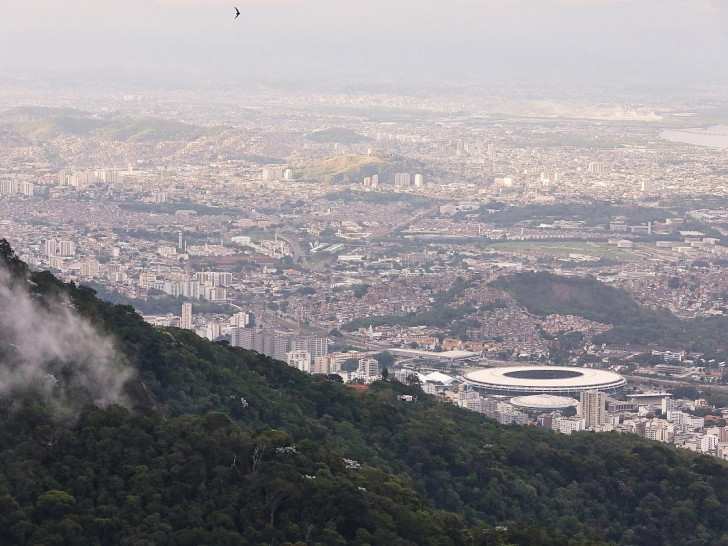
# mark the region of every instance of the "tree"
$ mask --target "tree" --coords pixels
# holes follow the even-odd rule
[[[341,367],[341,371],[350,372],[357,370],[359,366],[359,360],[355,358],[348,358],[342,363]]]
[[[11,272],[17,275],[21,275],[27,273],[28,269],[26,264],[16,255],[9,242],[3,237],[0,241],[0,264],[3,264],[11,270]]]
[[[383,380],[387,380],[389,374],[388,369],[385,365],[382,370],[381,375]]]
[[[377,360],[381,368],[393,365],[395,361],[394,356],[390,352],[385,350],[383,352],[373,355],[373,358]]]

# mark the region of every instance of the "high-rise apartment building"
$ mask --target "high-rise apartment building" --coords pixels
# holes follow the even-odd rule
[[[358,372],[364,377],[377,377],[379,374],[379,363],[376,359],[372,358],[365,358],[359,360]]]
[[[192,330],[192,303],[183,303],[181,315],[180,328],[185,329]]]
[[[73,241],[63,240],[59,242],[59,249],[60,255],[66,257],[70,257],[75,255],[75,244]]]
[[[408,173],[395,173],[394,178],[394,182],[395,186],[410,186],[411,179],[411,175]]]
[[[606,393],[598,391],[582,391],[580,397],[581,406],[580,409],[580,414],[585,420],[585,427],[588,428],[606,423]]]
[[[288,365],[306,373],[311,373],[311,355],[306,351],[291,351],[286,354],[286,361]]]
[[[58,253],[58,247],[56,239],[49,239],[45,241],[45,252],[48,257],[55,257]]]

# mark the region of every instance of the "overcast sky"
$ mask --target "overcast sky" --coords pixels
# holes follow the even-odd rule
[[[265,0],[0,0],[0,68],[95,69],[99,68],[142,69],[212,73],[233,78],[271,76],[294,79],[303,75],[316,79],[361,77],[408,81],[420,79],[474,79],[492,82],[501,79],[540,79],[617,84],[642,83],[697,85],[728,84],[728,0]],[[235,4],[244,13],[233,21]]]

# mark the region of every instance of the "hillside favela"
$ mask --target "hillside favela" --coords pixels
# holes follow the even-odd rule
[[[122,32],[89,3],[58,2],[45,20],[32,23],[37,7],[29,4],[0,26],[0,47],[46,44],[51,52],[48,67],[20,52],[0,65],[0,543],[24,545],[728,545],[728,73],[720,60],[728,14],[722,2],[665,2],[664,13],[650,2],[533,2],[461,6],[459,14],[433,0],[430,12],[413,16],[408,1],[396,0],[390,17],[359,6],[350,13],[326,0],[313,7],[319,23],[294,2],[234,8],[214,2],[133,2],[118,15],[128,28]],[[354,19],[380,24],[381,37],[404,25],[405,13],[421,23],[421,52],[395,35],[363,49]],[[671,35],[651,26],[655,20],[697,41],[666,61]],[[591,38],[585,31],[596,20],[610,21],[622,34]],[[555,35],[538,40],[519,23],[532,16]],[[284,21],[274,39],[267,19],[288,14],[308,27]],[[463,35],[433,30],[459,24]]]

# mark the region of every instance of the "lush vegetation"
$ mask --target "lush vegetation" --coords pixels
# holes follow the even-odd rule
[[[614,328],[594,338],[595,342],[615,345],[636,344],[653,344],[672,349],[681,349],[714,355],[728,350],[728,318],[720,316],[690,320],[682,320],[676,317],[667,309],[653,309],[638,305],[626,291],[603,284],[593,277],[564,277],[545,272],[528,272],[499,278],[492,284],[508,292],[532,313],[538,315],[547,315],[553,313],[575,315],[614,326]]]
[[[62,284],[47,273],[31,273],[32,287],[40,300],[54,294],[65,295],[77,311],[116,339],[117,346],[137,372],[127,389],[128,404],[101,409],[88,402],[74,421],[59,422],[41,394],[30,391],[2,398],[0,422],[0,543],[13,544],[324,544],[418,545],[595,544],[604,541],[622,544],[728,544],[728,466],[720,461],[630,436],[614,434],[583,434],[571,437],[527,427],[505,427],[424,394],[417,387],[389,381],[375,382],[367,392],[353,389],[325,377],[307,375],[262,355],[204,340],[185,330],[151,328],[130,308],[100,301],[90,288]],[[18,276],[26,273],[22,265],[0,245]],[[401,394],[416,394],[415,402],[400,401]]]

